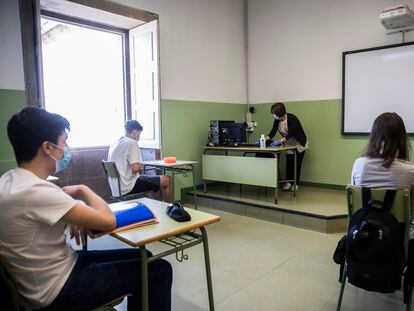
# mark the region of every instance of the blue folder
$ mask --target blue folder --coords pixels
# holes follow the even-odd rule
[[[139,202],[135,202],[131,203],[121,203],[125,209],[113,212],[116,219],[116,227],[109,231],[104,232],[96,230],[91,231],[92,235],[90,236],[93,238],[99,237],[106,234],[110,234],[122,231],[122,230],[151,224],[158,223],[158,219],[151,210],[144,204]]]
[[[154,220],[156,219],[154,215],[150,209],[144,204],[139,202],[137,202],[130,204],[134,206],[127,209],[113,212],[116,218],[116,224],[117,222],[116,228],[121,228],[133,224],[143,222],[143,221]]]

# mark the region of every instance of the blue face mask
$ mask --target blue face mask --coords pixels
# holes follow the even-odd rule
[[[64,151],[63,157],[60,159],[59,160],[54,157],[55,156],[50,155],[50,157],[56,161],[56,168],[55,173],[57,173],[63,171],[69,164],[72,156],[70,148],[67,146],[64,147],[64,149],[52,143],[55,147],[59,149]]]
[[[273,115],[276,121],[277,119],[279,122],[280,118],[280,117],[275,114],[273,114]]]

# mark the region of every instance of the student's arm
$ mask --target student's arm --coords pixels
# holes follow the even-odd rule
[[[115,218],[112,212],[109,208],[106,202],[85,185],[78,185],[74,186],[69,186],[62,188],[65,192],[74,198],[84,201],[87,204],[78,203],[65,214],[62,218],[65,222],[71,224],[71,237],[75,237],[78,245],[79,245],[79,234],[83,235],[84,233],[82,228],[106,231],[115,228],[116,224]]]
[[[141,171],[141,167],[139,163],[137,162],[138,163],[134,163],[130,165],[132,172],[135,173],[135,174],[140,172]]]
[[[127,156],[127,160],[130,165],[132,172],[136,174],[140,172],[141,170],[140,162],[142,162],[141,155],[141,153],[138,145],[136,142],[132,142],[129,147],[128,153]]]

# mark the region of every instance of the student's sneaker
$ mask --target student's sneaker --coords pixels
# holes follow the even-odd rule
[[[298,191],[298,186],[297,184],[295,188],[295,185],[292,184],[291,189],[289,190],[294,191]],[[293,189],[296,188],[296,190]]]
[[[292,184],[288,182],[284,184],[282,188],[283,191],[289,191],[291,189],[292,185]]]

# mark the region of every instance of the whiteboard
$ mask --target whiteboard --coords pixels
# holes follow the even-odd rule
[[[414,134],[414,42],[354,51],[343,52],[343,83],[342,106],[342,134],[366,134],[370,133],[373,122],[377,116],[384,112],[395,112],[401,116],[405,124],[408,133]]]

